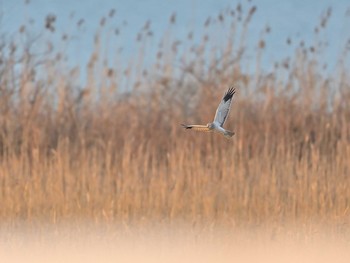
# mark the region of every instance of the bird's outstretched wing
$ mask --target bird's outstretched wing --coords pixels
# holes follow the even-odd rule
[[[234,89],[236,88],[232,87],[228,89],[218,107],[214,118],[214,122],[217,122],[222,127],[229,113],[231,102],[236,90]]]
[[[206,131],[206,132],[210,131],[208,127],[205,125],[192,125],[180,124],[186,129],[190,129],[198,131]]]

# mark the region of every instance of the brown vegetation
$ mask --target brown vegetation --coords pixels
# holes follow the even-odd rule
[[[172,18],[155,62],[151,66],[144,61],[148,39],[153,37],[149,23],[140,31],[138,60],[131,63],[123,70],[120,64],[108,66],[101,43],[105,40],[103,28],[105,19],[95,37],[95,49],[87,68],[87,85],[79,86],[79,69],[68,70],[60,51],[50,50],[39,56],[34,55],[29,44],[24,48],[15,43],[8,44],[10,51],[2,53],[0,70],[0,220],[31,220],[44,219],[53,223],[63,220],[89,219],[98,222],[104,221],[140,222],[149,221],[174,222],[178,221],[223,223],[228,225],[317,220],[324,222],[348,222],[350,211],[350,84],[346,66],[340,60],[336,76],[325,74],[317,59],[323,55],[316,42],[310,49],[303,44],[296,46],[294,56],[276,64],[273,73],[267,74],[261,69],[260,60],[266,44],[263,37],[271,31],[268,27],[262,34],[262,38],[256,46],[258,50],[255,63],[255,75],[244,73],[245,36],[249,31],[249,22],[256,9],[252,7],[245,17],[241,8],[226,11],[205,23],[201,43],[196,42],[189,31],[188,40],[172,40],[171,27],[176,26],[176,18]],[[226,126],[237,133],[231,141],[217,134],[193,133],[181,129],[180,123],[193,121],[205,123],[209,122],[224,91],[233,83],[239,88]],[[231,33],[224,43],[212,50],[216,30],[222,26]],[[174,66],[173,61],[181,61],[181,67]],[[50,19],[50,29],[54,28],[54,20]],[[27,29],[22,28],[19,34],[25,34]],[[343,60],[348,55],[344,49]],[[215,56],[219,50],[222,58]],[[63,41],[70,41],[67,35]]]

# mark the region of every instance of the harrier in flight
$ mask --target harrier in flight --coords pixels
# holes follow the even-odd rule
[[[222,127],[229,113],[231,102],[236,90],[234,89],[236,88],[232,87],[227,90],[216,111],[215,117],[213,122],[206,125],[190,125],[182,124],[182,126],[186,129],[190,129],[200,131],[215,131],[221,133],[226,137],[231,138],[234,134],[234,132],[226,130]]]

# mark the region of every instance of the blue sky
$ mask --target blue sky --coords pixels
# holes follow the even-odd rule
[[[56,24],[56,32],[61,33],[68,32],[75,35],[73,42],[68,48],[70,63],[84,65],[87,61],[93,47],[93,36],[98,28],[101,17],[106,16],[111,9],[116,9],[116,15],[108,25],[109,29],[123,28],[123,32],[118,37],[115,44],[124,47],[123,58],[126,62],[134,51],[135,35],[150,18],[155,39],[160,38],[166,31],[170,15],[176,11],[177,17],[176,25],[172,29],[172,34],[183,39],[189,30],[199,31],[207,17],[216,15],[227,7],[234,7],[240,2],[236,1],[212,0],[143,0],[130,0],[126,1],[114,0],[92,0],[84,1],[54,0],[30,0],[30,4],[24,4],[24,0],[1,0],[0,4],[1,20],[1,30],[9,39],[16,34],[21,24],[28,25],[31,19],[35,21],[30,27],[33,35],[42,31],[44,20],[48,13],[55,14],[58,18]],[[350,36],[350,17],[345,15],[350,6],[350,2],[346,0],[333,1],[329,0],[300,0],[286,1],[270,0],[250,1],[241,1],[244,7],[250,5],[256,5],[257,9],[249,28],[248,43],[253,50],[253,43],[256,43],[260,33],[267,24],[272,28],[271,32],[267,37],[267,46],[263,61],[263,65],[266,69],[270,69],[273,61],[292,53],[293,49],[286,44],[286,40],[289,36],[296,40],[301,39],[305,40],[307,45],[313,42],[314,35],[313,31],[318,22],[320,16],[328,7],[332,7],[332,15],[326,31],[320,36],[329,42],[324,58],[329,65],[334,66],[346,41]],[[75,23],[81,18],[85,20],[84,26],[77,32]]]

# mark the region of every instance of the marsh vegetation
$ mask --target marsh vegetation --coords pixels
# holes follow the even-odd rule
[[[94,38],[94,49],[86,66],[78,67],[67,64],[65,51],[71,40],[69,34],[57,35],[54,15],[48,15],[41,35],[37,38],[31,38],[30,24],[23,26],[12,40],[3,37],[0,43],[0,221],[5,222],[44,220],[53,224],[64,221],[76,222],[81,219],[97,222],[118,222],[142,224],[146,222],[174,223],[179,222],[219,224],[232,227],[246,225],[318,222],[343,226],[349,220],[350,190],[350,87],[348,62],[349,40],[339,52],[340,58],[333,73],[319,62],[325,48],[322,32],[326,29],[331,10],[324,13],[315,27],[315,42],[307,45],[303,41],[285,40],[294,51],[291,56],[275,62],[273,70],[269,73],[261,67],[261,59],[267,44],[265,37],[273,28],[262,28],[261,38],[255,45],[255,57],[247,60],[245,47],[250,21],[256,10],[252,4],[225,10],[204,22],[200,37],[189,31],[184,39],[173,38],[171,29],[176,26],[176,13],[169,20],[169,25],[152,61],[146,59],[148,49],[154,35],[151,24],[147,22],[135,38],[137,44],[136,55],[126,63],[120,60],[118,49],[112,56],[104,49],[110,38],[117,38],[123,28],[110,28],[109,20],[114,14],[113,10],[103,18]],[[238,88],[226,126],[237,133],[231,141],[215,134],[189,133],[181,129],[180,122],[192,122],[206,123],[211,120],[222,94],[233,83]],[[228,33],[223,42],[214,41],[219,29]],[[77,35],[84,21],[76,20]],[[39,54],[35,45],[46,46]],[[248,62],[253,72],[244,70]]]

